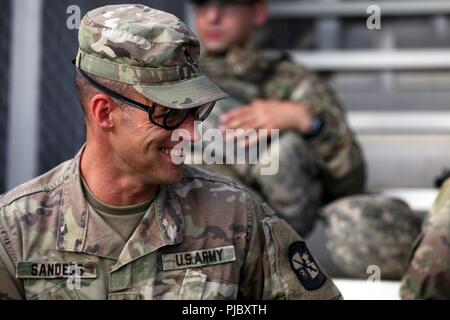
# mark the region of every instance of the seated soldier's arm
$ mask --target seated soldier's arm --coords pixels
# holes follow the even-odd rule
[[[346,120],[345,113],[334,93],[320,78],[292,62],[286,61],[279,64],[274,75],[267,83],[265,87],[265,96],[272,98],[282,100],[286,99],[296,103],[301,108],[307,108],[313,117],[319,117],[322,123],[319,132],[306,139],[306,141],[317,158],[324,177],[326,190],[329,200],[350,194],[363,192],[365,181],[365,166],[362,152]],[[306,112],[299,110],[299,117]]]
[[[401,287],[400,294],[403,299],[450,299],[450,182],[449,179],[443,187],[432,209],[427,216],[423,228],[423,232],[416,241],[413,247],[412,258],[407,272],[403,278]]]

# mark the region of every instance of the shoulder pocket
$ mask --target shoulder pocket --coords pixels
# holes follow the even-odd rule
[[[80,298],[77,288],[70,289],[67,285],[67,279],[25,279],[24,282],[27,298],[29,300],[79,300]]]

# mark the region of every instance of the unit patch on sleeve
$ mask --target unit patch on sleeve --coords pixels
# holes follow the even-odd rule
[[[326,280],[325,275],[321,271],[315,261],[313,257],[310,253],[304,241],[298,241],[293,243],[289,247],[289,256],[292,268],[296,274],[298,279],[307,290],[314,290],[320,288]]]

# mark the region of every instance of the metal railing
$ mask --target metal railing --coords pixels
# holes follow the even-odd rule
[[[319,71],[359,71],[363,70],[372,71],[395,70],[437,70],[450,69],[450,49],[441,49],[419,50],[412,49],[410,50],[328,50],[309,51],[291,50],[290,53],[295,60],[303,64],[312,70]]]
[[[346,18],[367,16],[367,8],[372,5],[378,5],[381,9],[383,16],[404,16],[445,15],[450,14],[450,1],[427,0],[425,1],[353,1],[349,2],[337,1],[279,1],[269,2],[270,18],[300,17],[305,18],[322,18],[337,17]]]
[[[418,134],[428,134],[445,133],[450,134],[450,112],[410,111],[385,111],[381,112],[377,111],[353,111],[348,114],[348,119],[351,127],[360,134],[382,133],[385,134],[407,134],[411,133]]]

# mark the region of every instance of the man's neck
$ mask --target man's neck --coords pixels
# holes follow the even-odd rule
[[[246,42],[245,44],[241,44],[241,45],[236,44],[223,51],[211,52],[213,51],[205,51],[205,56],[212,57],[224,57],[230,54],[231,52],[236,51],[242,51],[251,50],[252,48],[252,46],[250,42]]]
[[[143,203],[149,200],[157,191],[158,186],[145,183],[138,177],[129,174],[120,168],[108,154],[111,154],[101,146],[93,143],[87,143],[81,158],[81,173],[93,194],[100,200],[106,204],[113,206],[126,206]]]

